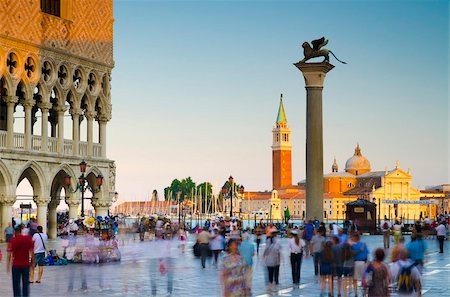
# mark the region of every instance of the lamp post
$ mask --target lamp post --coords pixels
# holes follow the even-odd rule
[[[68,189],[71,193],[75,193],[76,191],[80,191],[81,193],[81,217],[83,218],[85,217],[84,212],[84,195],[85,191],[89,189],[92,193],[98,193],[100,190],[103,183],[103,177],[100,173],[96,178],[96,187],[94,188],[89,185],[89,181],[85,175],[87,164],[84,160],[82,160],[79,165],[81,174],[79,178],[78,177],[78,182],[75,189],[71,189],[71,176],[67,174],[64,178],[64,183],[67,187]]]
[[[222,193],[225,198],[229,198],[230,200],[230,217],[233,217],[233,199],[234,197],[238,197],[238,193],[235,188],[235,185],[234,180],[232,176],[230,176],[228,180],[228,182],[229,188],[224,185],[222,188]],[[243,185],[241,185],[239,189],[239,194],[243,194],[245,189]]]

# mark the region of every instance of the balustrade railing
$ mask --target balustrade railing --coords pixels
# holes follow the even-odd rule
[[[13,133],[13,149],[24,149],[25,139],[25,135],[22,133]],[[57,149],[58,145],[58,138],[54,137],[47,137],[47,153],[58,153]],[[31,151],[40,151],[43,144],[41,136],[37,135],[32,135],[31,140]],[[63,155],[73,155],[73,141],[70,139],[65,139],[63,143]],[[7,131],[0,130],[0,148],[7,148]],[[88,142],[79,142],[79,156],[87,156],[88,146]],[[102,157],[102,145],[97,143],[93,143],[93,157]]]
[[[6,139],[7,131],[0,130],[0,147],[6,147]]]

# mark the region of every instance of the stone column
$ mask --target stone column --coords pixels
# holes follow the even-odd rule
[[[59,204],[59,198],[54,197],[51,201],[48,206],[48,237],[54,240],[57,236],[57,213],[56,209]]]
[[[93,198],[92,203],[93,207],[94,205],[95,213],[95,217],[100,216],[104,217],[108,215],[108,211],[112,203],[110,202],[112,201],[107,201]]]
[[[18,101],[18,97],[16,96],[8,96],[5,101],[7,105],[7,128],[6,145],[9,149],[14,147],[14,109],[15,105]]]
[[[58,117],[58,135],[57,148],[57,152],[61,154],[64,152],[64,114],[67,109],[67,107],[65,106],[63,106],[56,109]]]
[[[46,103],[42,102],[37,106],[41,109],[42,117],[41,132],[42,130],[41,137],[41,151],[43,152],[47,152],[48,150],[48,113],[52,106],[51,103],[45,102]]]
[[[29,151],[30,149],[31,151],[32,143],[32,116],[31,112],[33,107],[35,103],[34,100],[25,100],[21,102],[23,106],[25,111],[25,126],[24,145],[24,149]]]
[[[96,115],[96,112],[94,111],[89,111],[85,113],[85,114],[87,121],[87,154],[88,156],[92,156],[93,154],[93,121]]]
[[[106,158],[106,125],[108,120],[104,117],[100,117],[98,120],[99,126],[99,142],[101,146],[101,157]]]
[[[335,67],[328,62],[314,63],[299,63],[294,64],[303,74],[305,81],[307,96],[307,112],[306,135],[306,217],[309,219],[317,218],[318,220],[323,221],[323,165],[323,139],[322,116],[322,93],[325,75]]]
[[[80,135],[79,131],[80,125],[80,115],[82,114],[81,109],[76,108],[78,109],[71,109],[70,112],[72,116],[72,128],[73,126],[72,133],[73,155],[79,155],[79,143]]]
[[[65,200],[69,207],[69,219],[78,219],[78,210],[81,202],[80,199],[78,199],[74,197],[66,197],[66,200]]]
[[[42,226],[43,230],[43,233],[47,233],[47,214],[48,204],[51,200],[50,197],[38,197],[33,201],[36,203],[37,207],[37,220],[38,224]]]
[[[1,241],[5,242],[5,236],[4,231],[7,226],[8,228],[8,223],[12,222],[12,206],[15,202],[16,201],[16,197],[12,196],[6,197],[0,197],[1,217],[1,231],[0,235]]]

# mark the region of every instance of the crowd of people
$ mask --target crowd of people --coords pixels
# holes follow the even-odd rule
[[[145,242],[150,260],[150,274],[152,294],[156,296],[163,279],[167,279],[167,293],[172,295],[176,258],[184,256],[189,235],[194,237],[194,253],[200,260],[200,268],[205,270],[211,261],[211,266],[218,269],[223,296],[252,296],[252,284],[255,258],[264,268],[268,294],[275,292],[280,288],[280,266],[284,255],[288,254],[292,280],[281,279],[282,284],[291,283],[294,288],[300,288],[303,261],[312,261],[314,270],[302,272],[314,274],[320,284],[320,296],[390,296],[394,291],[401,296],[421,296],[422,276],[427,248],[426,237],[436,236],[441,254],[448,226],[445,216],[437,219],[438,223],[426,233],[428,222],[422,220],[409,227],[411,236],[409,241],[403,236],[405,228],[400,221],[392,222],[386,218],[380,223],[379,228],[383,235],[383,247],[370,250],[360,232],[349,223],[341,227],[335,224],[327,225],[317,220],[311,220],[297,225],[293,223],[275,225],[262,220],[252,229],[236,218],[220,217],[205,222],[187,230],[177,222],[173,222],[165,216],[154,216],[140,218],[129,228],[117,218],[101,217],[66,221],[61,224],[63,258],[73,262],[96,263],[120,260],[119,244],[131,239],[127,232],[132,233],[135,240]],[[27,226],[11,223],[5,231],[8,240],[7,269],[12,272],[14,296],[28,296],[30,283],[41,283],[46,258],[48,237],[34,219]],[[37,267],[37,277],[35,280],[35,267]]]

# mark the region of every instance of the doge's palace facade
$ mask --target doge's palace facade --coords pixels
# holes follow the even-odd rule
[[[13,204],[17,200],[16,188],[23,179],[28,179],[33,189],[33,199],[37,206],[37,219],[51,237],[56,237],[56,208],[63,198],[69,206],[69,214],[71,218],[77,217],[81,200],[79,191],[74,193],[64,185],[64,176],[71,175],[71,189],[75,188],[80,174],[79,163],[84,159],[88,164],[86,175],[90,185],[95,188],[95,179],[99,174],[105,178],[99,192],[93,194],[92,203],[97,215],[106,215],[111,204],[112,195],[114,191],[115,165],[106,155],[106,127],[111,118],[112,110],[110,88],[111,72],[114,65],[113,56],[113,0],[0,0],[0,207],[1,231],[11,222]],[[23,109],[23,117],[16,116]],[[65,197],[60,196],[64,187]],[[98,130],[98,136],[93,134]]]

